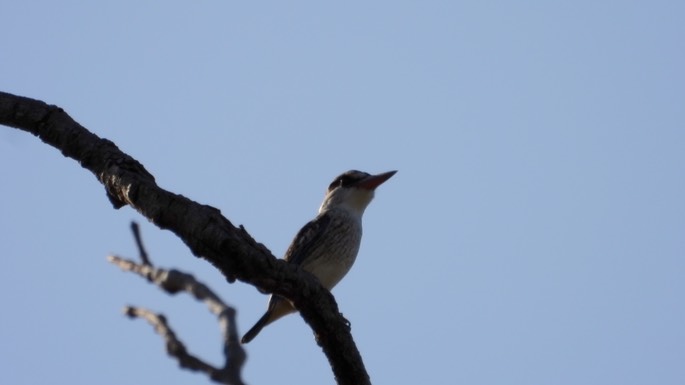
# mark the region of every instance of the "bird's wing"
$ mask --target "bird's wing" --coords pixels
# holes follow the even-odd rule
[[[320,245],[320,240],[330,226],[332,221],[332,217],[328,212],[324,212],[308,223],[300,230],[289,247],[285,254],[284,259],[290,263],[300,265],[308,255],[310,255],[317,245]]]

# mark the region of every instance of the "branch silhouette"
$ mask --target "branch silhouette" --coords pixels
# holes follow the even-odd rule
[[[168,323],[166,317],[141,307],[128,306],[124,308],[124,312],[128,317],[145,319],[165,341],[168,354],[177,360],[181,368],[204,373],[213,381],[224,384],[239,385],[245,385],[241,377],[241,371],[246,358],[246,354],[239,341],[235,318],[236,310],[225,303],[211,289],[191,275],[175,269],[168,270],[155,267],[151,264],[148,255],[143,246],[139,228],[136,222],[132,222],[131,227],[139,252],[142,264],[113,255],[108,257],[108,261],[126,272],[132,272],[144,278],[169,294],[174,295],[180,292],[186,292],[197,300],[206,304],[211,313],[217,316],[222,334],[224,358],[224,367],[218,368],[202,360],[189,352]]]
[[[186,244],[194,255],[208,261],[222,273],[230,283],[238,280],[250,284],[267,293],[275,293],[291,300],[314,332],[317,342],[328,359],[337,382],[341,384],[370,384],[370,380],[347,323],[340,313],[333,297],[312,275],[274,257],[264,245],[254,240],[242,226],[236,227],[215,208],[195,202],[183,196],[165,190],[157,185],[153,176],[136,160],[119,149],[113,142],[96,136],[75,121],[59,107],[37,100],[0,92],[0,124],[26,131],[40,138],[43,142],[60,150],[63,155],[79,162],[82,167],[90,171],[105,188],[106,195],[115,209],[128,205],[160,228],[172,231]]]

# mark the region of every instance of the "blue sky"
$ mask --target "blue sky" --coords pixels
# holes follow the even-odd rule
[[[395,169],[399,173],[380,188],[365,216],[365,235],[355,267],[334,291],[375,383],[532,384],[681,384],[685,382],[685,198],[685,27],[685,3],[678,1],[475,2],[397,1],[328,3],[300,1],[239,4],[232,2],[105,3],[28,1],[0,4],[0,89],[59,105],[91,131],[114,142],[145,165],[162,187],[219,208],[234,224],[242,224],[277,255],[282,255],[297,230],[315,215],[328,183],[340,172],[353,168],[375,173]],[[127,223],[139,220],[151,257],[159,266],[180,268],[198,275],[238,310],[239,329],[243,332],[263,313],[267,298],[241,282],[230,286],[207,262],[194,258],[176,237],[155,228],[130,209],[112,210],[98,181],[78,165],[26,133],[0,127],[0,226],[4,262],[0,274],[0,301],[5,309],[0,324],[0,384],[32,384],[58,381],[73,384],[208,383],[204,376],[182,371],[164,354],[162,342],[143,321],[128,321],[119,310],[129,303],[164,313],[190,350],[217,364],[221,358],[217,323],[205,308],[183,295],[171,299],[143,281],[106,264],[105,255],[137,256]],[[331,370],[301,318],[294,314],[270,326],[249,346],[244,376],[248,383],[332,383]]]

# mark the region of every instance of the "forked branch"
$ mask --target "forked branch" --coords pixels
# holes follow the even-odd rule
[[[204,259],[219,269],[230,283],[237,279],[253,285],[263,291],[278,294],[291,300],[314,331],[317,341],[328,358],[337,381],[341,384],[369,384],[370,380],[345,320],[340,314],[333,296],[313,277],[274,257],[265,246],[255,241],[242,227],[236,227],[214,207],[200,204],[180,195],[164,190],[157,185],[153,176],[136,160],[123,152],[112,142],[94,135],[75,121],[59,107],[36,100],[0,92],[0,124],[20,129],[31,133],[76,161],[95,175],[105,188],[107,196],[115,208],[129,205],[160,228],[170,230],[185,242],[193,254]]]
[[[155,313],[145,308],[130,306],[124,307],[124,313],[131,318],[142,318],[148,321],[165,341],[168,354],[176,359],[181,367],[189,370],[203,372],[217,383],[237,385],[244,385],[241,376],[241,370],[246,358],[246,354],[239,341],[235,320],[236,310],[225,304],[209,287],[195,279],[192,275],[173,269],[169,270],[153,267],[143,246],[138,225],[134,221],[131,225],[142,262],[141,263],[115,256],[109,256],[108,261],[125,271],[132,272],[146,279],[168,293],[174,295],[180,292],[185,292],[191,295],[197,300],[205,303],[210,311],[218,317],[223,341],[224,367],[217,368],[207,363],[189,352],[183,343],[179,340],[163,315]]]

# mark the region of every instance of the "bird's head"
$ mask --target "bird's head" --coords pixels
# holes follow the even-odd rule
[[[373,198],[375,189],[394,175],[398,171],[392,171],[374,175],[369,174],[365,172],[354,170],[350,170],[340,175],[333,180],[329,186],[326,195],[319,212],[335,208],[344,208],[355,212],[361,215]]]

